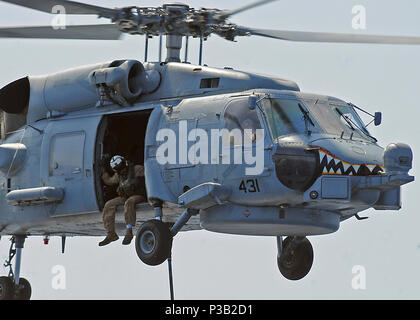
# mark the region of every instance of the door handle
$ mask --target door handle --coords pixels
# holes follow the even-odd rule
[[[81,168],[75,168],[72,172],[72,174],[76,174],[81,173]]]

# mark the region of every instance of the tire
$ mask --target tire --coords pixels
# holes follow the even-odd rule
[[[290,251],[287,256],[283,254],[279,257],[277,257],[277,262],[279,270],[284,277],[290,280],[299,280],[306,276],[309,272],[312,266],[313,260],[313,248],[307,237],[298,244],[294,250]],[[291,244],[292,239],[288,236],[283,242],[283,252],[286,252],[288,248]]]
[[[30,300],[31,294],[32,293],[31,286],[29,282],[29,281],[24,278],[20,278],[19,281],[19,285],[20,289],[16,298],[16,300]]]
[[[159,220],[149,220],[141,225],[136,234],[135,245],[137,254],[141,261],[150,266],[155,266],[162,263],[170,256],[172,245],[172,237],[170,230],[166,224]]]
[[[12,279],[8,277],[4,276],[0,277],[0,300],[13,300],[15,292],[14,291],[14,284]]]

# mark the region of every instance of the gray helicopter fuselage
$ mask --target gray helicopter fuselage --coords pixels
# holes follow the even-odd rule
[[[63,85],[65,77],[57,76],[53,82],[45,78],[29,78],[32,91],[49,86],[55,90],[41,102],[30,100],[25,125],[7,134],[0,147],[0,157],[4,158],[0,180],[0,234],[53,235],[104,235],[101,212],[106,198],[103,193],[101,160],[112,140],[109,136],[116,138],[116,151],[124,137],[141,149],[139,158],[144,165],[148,199],[158,199],[164,203],[164,218],[174,222],[185,207],[200,209],[200,216],[192,219],[182,230],[188,230],[204,228],[211,231],[255,235],[311,235],[329,233],[337,230],[341,221],[369,208],[395,211],[400,208],[400,186],[414,179],[407,173],[411,165],[410,151],[403,145],[395,145],[388,153],[394,157],[408,157],[407,162],[392,167],[384,163],[384,151],[364,128],[355,128],[341,119],[333,109],[349,107],[345,102],[331,97],[301,93],[299,87],[291,81],[228,69],[219,69],[180,63],[144,63],[144,70],[154,82],[137,100],[129,105],[103,101],[81,107],[65,105],[65,101],[89,101],[91,94]],[[215,152],[213,143],[199,144],[187,134],[195,129],[193,137],[206,133],[211,142],[211,132],[234,129],[236,121],[254,120],[253,130],[262,129],[262,136],[246,141],[221,140]],[[175,139],[172,147],[177,153],[175,161],[162,163],[159,152],[170,139],[157,139],[162,129],[173,130]],[[142,222],[153,217],[153,210],[146,202],[137,206],[137,220]],[[61,97],[59,89],[67,99],[56,109],[50,102]],[[88,87],[87,80],[76,77],[76,85]],[[259,163],[253,155],[260,151],[263,156]],[[247,174],[247,169],[258,168],[258,174]],[[251,163],[244,161],[246,151],[250,154]],[[236,153],[243,162],[232,163]],[[120,207],[117,221],[123,221]],[[188,153],[182,160],[183,145]],[[286,104],[291,113],[281,111]],[[122,223],[117,228],[120,233],[125,228]],[[31,100],[39,93],[31,91]],[[202,156],[208,154],[207,162]]]
[[[303,93],[294,81],[224,68],[202,67],[203,43],[213,34],[230,41],[246,36],[257,36],[286,41],[333,43],[420,44],[420,38],[416,37],[259,29],[237,25],[229,20],[232,16],[274,1],[260,0],[232,10],[201,8],[195,9],[186,4],[170,3],[157,7],[136,7],[110,8],[73,1],[39,1],[2,0],[7,3],[48,13],[93,15],[110,20],[110,24],[15,27],[0,28],[0,38],[92,39],[117,40],[123,33],[145,36],[145,61],[147,61],[150,38],[159,36],[159,62],[151,63],[134,60],[117,60],[74,68],[49,75],[31,76],[16,80],[0,90],[0,235],[12,235],[9,257],[4,266],[9,267],[9,277],[0,277],[0,300],[28,300],[32,294],[29,282],[20,276],[21,254],[26,236],[42,235],[46,244],[50,236],[61,236],[63,254],[66,236],[107,236],[98,246],[104,246],[124,235],[123,246],[132,242],[134,223],[136,253],[140,260],[151,267],[167,260],[171,295],[173,301],[172,252],[173,239],[179,231],[204,229],[215,232],[245,235],[276,236],[278,269],[289,280],[303,279],[313,264],[313,248],[306,236],[336,232],[343,221],[353,216],[360,220],[358,213],[371,208],[378,210],[399,210],[401,206],[401,186],[415,180],[409,175],[413,158],[411,147],[403,143],[392,143],[382,149],[368,130],[357,111],[372,116],[375,126],[381,123],[382,113],[372,114],[352,104],[329,96]],[[119,176],[119,187],[105,184],[115,162],[110,159],[120,159],[136,172],[136,178]],[[184,60],[188,61],[189,39],[199,39],[199,66],[181,62],[181,51],[185,43]],[[132,220],[132,200],[141,198],[145,201],[136,205],[136,224]],[[115,198],[134,193],[139,196],[126,201]],[[166,38],[166,60],[162,62],[163,37]],[[10,264],[16,253],[15,269]],[[125,205],[113,207],[116,201]]]

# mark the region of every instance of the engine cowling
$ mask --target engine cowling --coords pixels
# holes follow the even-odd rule
[[[81,110],[95,106],[101,98],[100,87],[105,86],[127,101],[133,101],[141,95],[156,90],[160,81],[160,75],[155,71],[145,71],[143,64],[135,60],[117,60],[117,61],[102,63],[74,68],[53,74],[41,76],[32,76],[20,79],[8,85],[0,90],[0,106],[5,112],[14,114],[27,113],[27,123],[46,117],[49,112],[57,112],[66,113]]]

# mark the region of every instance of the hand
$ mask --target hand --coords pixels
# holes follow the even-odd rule
[[[111,168],[110,165],[110,161],[111,157],[107,154],[103,156],[100,162],[102,168],[104,172],[106,172],[111,176],[115,175],[114,174],[114,172]]]

